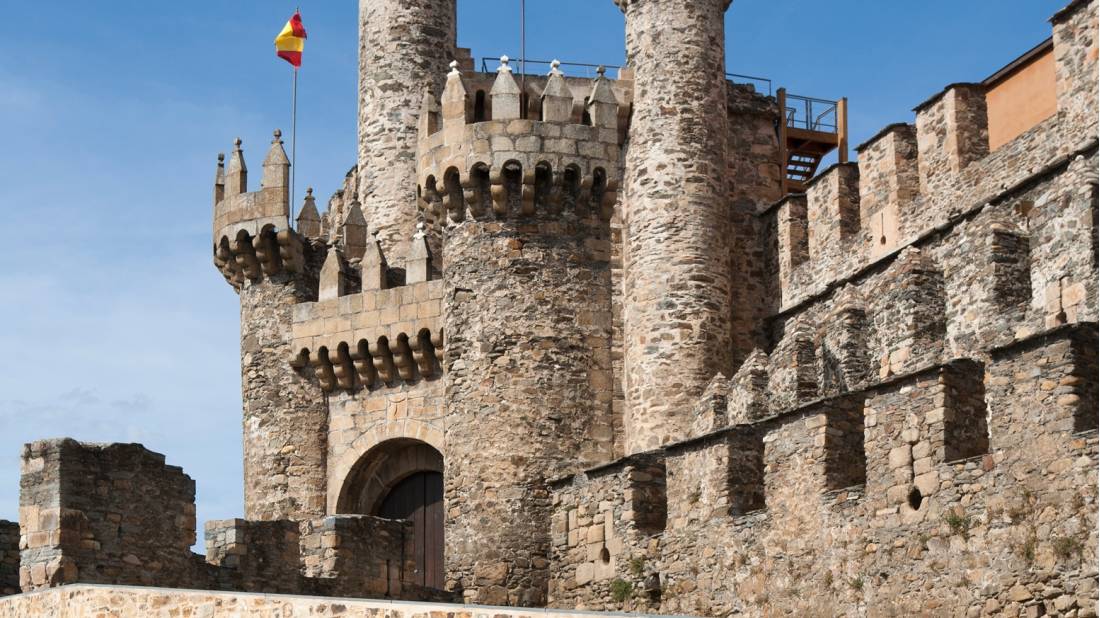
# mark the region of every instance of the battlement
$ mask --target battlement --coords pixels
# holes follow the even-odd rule
[[[921,367],[855,392],[787,405],[782,412],[627,458],[554,483],[554,530],[552,604],[597,603],[607,608],[642,609],[658,602],[664,612],[693,608],[695,586],[706,586],[710,612],[720,614],[753,605],[751,582],[762,558],[781,550],[801,583],[856,576],[847,565],[873,563],[876,590],[900,574],[927,568],[927,560],[944,553],[999,552],[1018,562],[1012,547],[990,548],[986,539],[1024,535],[1040,505],[1056,506],[1060,516],[1049,533],[1035,541],[1036,560],[1067,563],[1058,576],[1074,582],[1073,559],[1052,549],[1058,538],[1096,539],[1091,525],[1077,518],[1094,517],[1095,493],[1081,488],[1094,479],[1097,439],[1094,427],[1079,424],[1083,411],[1095,418],[1095,389],[1075,377],[1095,373],[1096,323],[1058,328],[994,350],[987,365],[963,359]],[[856,603],[841,589],[826,583],[816,603]],[[1016,481],[1025,470],[1040,475],[1021,497]],[[916,549],[890,539],[929,538]],[[797,594],[790,602],[772,598],[769,604],[798,607]],[[770,569],[769,585],[783,587],[782,578]],[[638,594],[615,595],[627,582]],[[733,539],[722,547],[705,540],[714,538]],[[943,596],[944,584],[937,584],[930,594]],[[993,596],[1005,595],[1006,586],[989,590]],[[706,579],[692,567],[707,564]],[[1025,591],[1033,576],[1021,575]],[[1043,390],[1047,382],[1066,386]],[[904,554],[925,560],[898,560]]]
[[[1067,7],[1053,22],[1054,42],[1038,47],[982,83],[953,83],[915,107],[915,122],[891,124],[857,147],[859,163],[834,165],[806,183],[804,198],[787,196],[760,214],[780,238],[778,310],[784,311],[840,283],[873,264],[892,258],[898,251],[937,231],[948,229],[992,202],[1001,200],[1042,173],[1081,153],[1087,157],[1095,150],[1096,120],[1083,120],[1077,111],[1083,101],[1096,101],[1096,60],[1081,51],[1094,44],[1082,20],[1087,20],[1089,2]],[[1051,102],[1044,109],[1020,116],[1012,106],[1021,93]],[[995,123],[996,138],[990,138],[990,113]]]
[[[290,361],[296,368],[312,367],[317,380],[323,390],[367,388],[383,388],[389,384],[438,378],[442,369],[443,354],[442,307],[444,288],[442,281],[425,281],[391,289],[365,290],[361,293],[323,299],[315,303],[295,305],[292,326],[294,356]]]
[[[224,164],[224,155],[219,154],[214,190],[213,232],[214,262],[229,283],[239,290],[246,279],[255,279],[283,271],[300,272],[304,267],[302,239],[289,227],[289,184],[290,164],[282,145],[281,132],[277,129],[264,162],[260,189],[248,192],[248,174],[240,139],[235,140],[228,167]]]
[[[476,219],[512,216],[557,216],[566,211],[584,217],[593,214],[609,220],[618,191],[620,147],[624,125],[620,114],[627,109],[609,80],[600,72],[583,98],[576,96],[577,83],[569,84],[555,63],[536,100],[531,94],[540,88],[536,82],[527,82],[528,93],[522,93],[504,56],[486,100],[485,89],[479,87],[473,97],[464,82],[467,78],[454,65],[439,103],[428,93],[421,111],[417,177],[420,206],[432,221],[458,222],[468,217]]]

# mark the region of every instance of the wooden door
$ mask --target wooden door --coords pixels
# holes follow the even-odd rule
[[[383,518],[412,520],[414,527],[414,549],[417,572],[413,583],[430,587],[442,589],[444,584],[443,549],[443,475],[438,472],[426,471],[416,473],[403,480],[393,487],[383,500],[378,515]]]

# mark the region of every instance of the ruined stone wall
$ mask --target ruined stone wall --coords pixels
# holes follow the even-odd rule
[[[1096,325],[1065,327],[993,350],[987,365],[969,363],[931,366],[856,393],[809,404],[751,426],[740,426],[651,454],[667,466],[668,524],[655,535],[633,535],[635,523],[617,511],[627,499],[630,459],[555,486],[555,540],[552,606],[598,609],[646,609],[663,613],[841,615],[1094,615],[1096,611],[1096,496],[1097,440],[1094,430],[1077,431],[1074,418],[1096,417],[1095,388]],[[571,541],[586,531],[577,517],[596,503],[614,513],[605,535],[629,543],[618,549],[613,567],[600,573],[603,584],[577,585],[584,559]],[[988,419],[988,443],[976,439],[975,426]],[[747,456],[754,441],[763,452],[760,460]],[[748,441],[732,450],[722,442]],[[763,487],[762,509],[753,497]],[[761,477],[762,485],[744,483]]]
[[[728,129],[726,113],[727,99],[724,72],[724,0],[679,0],[672,2],[625,0],[618,3],[626,15],[627,62],[634,68],[635,95],[626,156],[624,224],[625,290],[624,310],[626,403],[625,418],[626,453],[637,452],[684,436],[689,421],[684,414],[717,372],[732,372],[730,251],[730,217],[726,186]]]
[[[522,214],[518,182],[499,194],[504,212],[472,214],[476,204],[464,206],[461,220],[451,222],[444,233],[445,330],[448,334],[445,370],[447,412],[445,470],[446,529],[445,534],[448,587],[464,590],[466,601],[491,604],[540,605],[545,603],[550,522],[546,478],[610,459],[612,434],[609,419],[612,392],[610,358],[611,317],[608,222],[584,201],[569,208],[555,209],[536,199],[534,213]]]
[[[189,549],[195,539],[194,482],[178,467],[165,465],[164,457],[134,444],[92,445],[67,439],[39,441],[24,446],[20,487],[20,539],[21,557],[19,578],[22,589],[29,590],[75,582],[185,586],[196,580],[197,563]]]
[[[369,229],[377,231],[385,253],[399,266],[407,252],[404,247],[412,236],[417,219],[416,196],[416,162],[417,124],[421,101],[427,89],[439,95],[448,64],[455,55],[455,0],[359,0],[360,44],[359,59],[358,194]]]
[[[20,559],[20,531],[18,522],[0,521],[0,596],[15,594],[20,591],[19,573]]]

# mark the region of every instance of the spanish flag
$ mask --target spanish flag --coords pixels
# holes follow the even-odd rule
[[[301,59],[307,34],[302,23],[300,14],[297,10],[274,40],[277,56],[287,61],[297,69],[301,66]]]

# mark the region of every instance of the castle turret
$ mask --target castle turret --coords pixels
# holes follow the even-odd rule
[[[624,239],[625,271],[624,327],[626,400],[625,429],[627,452],[636,452],[685,436],[694,402],[717,372],[731,373],[731,278],[729,258],[730,216],[725,183],[727,128],[723,14],[730,0],[615,0],[625,14],[628,62],[634,71],[635,97],[625,161]]]
[[[616,194],[620,147],[617,129],[573,123],[568,117],[555,122],[519,119],[518,90],[505,63],[491,87],[492,121],[474,122],[460,71],[451,72],[443,96],[441,130],[421,138],[419,174],[423,206],[443,228],[444,330],[448,338],[444,367],[447,420],[445,438],[445,556],[448,585],[463,592],[468,602],[533,606],[546,604],[550,541],[548,480],[612,457],[610,217]],[[606,84],[598,84],[605,105],[616,100]],[[549,96],[567,96],[560,84]]]
[[[360,0],[360,60],[358,144],[358,193],[369,229],[377,231],[386,254],[399,258],[406,255],[405,245],[413,235],[417,219],[416,200],[416,150],[419,111],[426,88],[438,95],[455,47],[455,0]]]
[[[315,390],[286,360],[291,356],[293,306],[318,295],[316,268],[307,264],[308,243],[289,227],[289,163],[277,130],[263,165],[262,185],[257,191],[248,192],[247,171],[239,138],[224,174],[220,157],[215,181],[214,232],[214,263],[240,295],[245,491],[245,514],[250,520],[302,519],[324,515],[327,414],[324,400],[317,397]],[[304,233],[317,234],[317,211],[309,194],[299,222]]]

